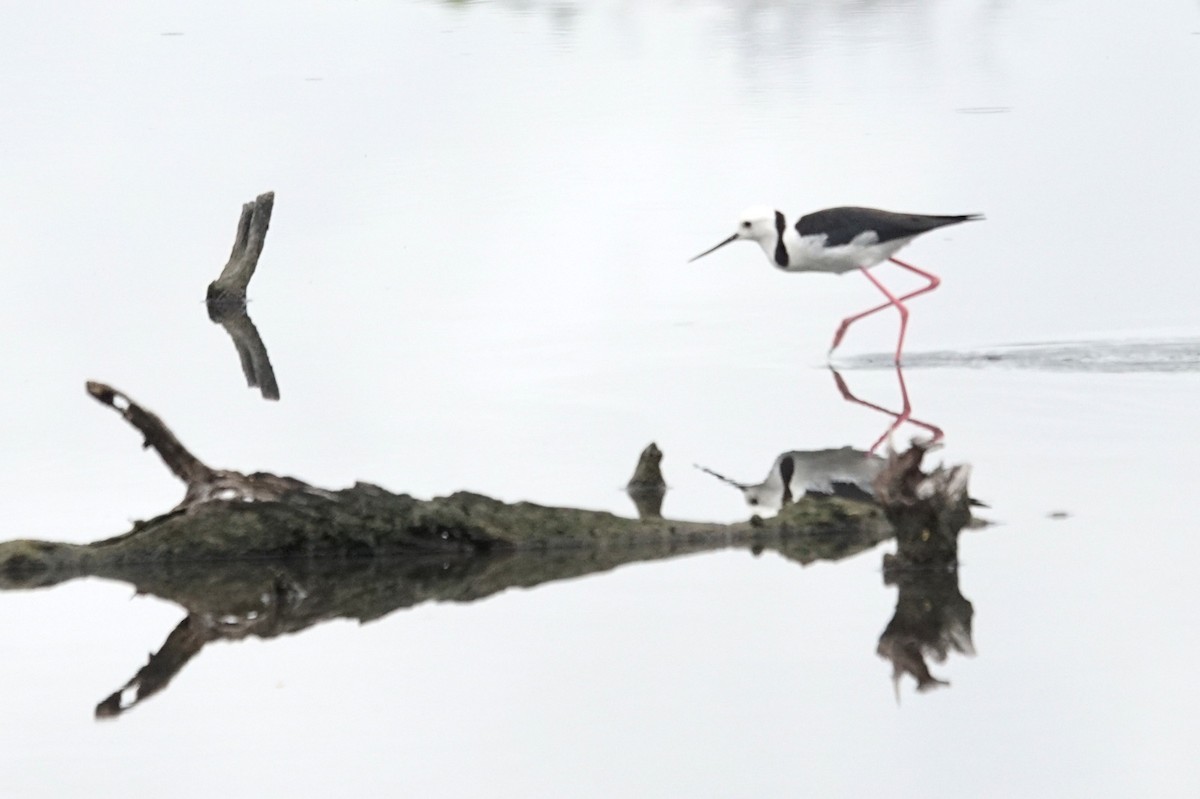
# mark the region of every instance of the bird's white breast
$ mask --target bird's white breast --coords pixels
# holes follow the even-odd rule
[[[862,268],[869,268],[886,260],[911,241],[913,237],[895,239],[880,243],[875,232],[862,233],[849,243],[832,247],[825,246],[826,235],[801,236],[793,229],[788,228],[784,234],[784,243],[789,262],[786,267],[779,267],[787,271],[813,271],[840,274]],[[772,258],[772,251],[767,255]]]

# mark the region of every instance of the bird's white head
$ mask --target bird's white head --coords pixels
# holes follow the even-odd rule
[[[779,234],[777,224],[777,220],[781,215],[775,210],[765,206],[755,206],[745,210],[739,217],[733,234],[715,246],[690,259],[689,263],[709,254],[731,242],[743,239],[755,241],[766,247],[773,246]]]
[[[770,480],[761,484],[741,486],[741,490],[746,501],[749,506],[757,508],[761,507],[771,510],[780,510],[784,504],[784,488],[778,480],[774,481]]]

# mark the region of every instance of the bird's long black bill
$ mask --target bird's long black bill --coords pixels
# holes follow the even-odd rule
[[[709,254],[722,247],[738,239],[738,234],[735,233],[717,245],[709,249],[690,259],[689,259],[688,263],[690,263]]]
[[[752,487],[751,484],[744,484],[731,479],[699,464],[693,464],[695,468],[710,475],[715,477],[721,481],[734,486],[742,490]]]

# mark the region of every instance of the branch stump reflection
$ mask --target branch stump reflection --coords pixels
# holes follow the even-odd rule
[[[972,638],[973,605],[960,592],[957,571],[928,570],[929,571],[886,571],[884,584],[895,585],[899,588],[895,613],[880,637],[876,653],[893,664],[893,680],[898,698],[900,678],[907,673],[917,681],[917,690],[922,692],[941,686],[948,686],[949,682],[935,677],[929,670],[927,658],[943,664],[951,651],[970,656],[975,654]]]
[[[259,388],[263,398],[269,400],[280,400],[280,391],[265,345],[244,304],[240,305],[229,303],[208,303],[209,320],[221,325],[233,341],[247,385],[251,388]]]
[[[973,605],[959,592],[957,543],[960,531],[972,521],[967,484],[970,470],[965,464],[949,468],[940,466],[927,474],[920,469],[922,460],[935,442],[913,442],[907,452],[892,452],[875,483],[876,496],[896,534],[897,552],[884,556],[884,581],[899,588],[895,613],[879,639],[876,654],[892,662],[894,687],[899,700],[899,680],[905,673],[916,679],[918,692],[950,684],[930,673],[927,658],[942,663],[952,651],[973,656],[972,629]]]

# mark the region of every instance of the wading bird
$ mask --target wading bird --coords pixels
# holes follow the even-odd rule
[[[851,323],[894,305],[900,315],[900,328],[894,361],[899,366],[909,312],[903,302],[935,289],[940,283],[939,278],[894,257],[895,253],[920,234],[946,226],[983,218],[977,214],[951,215],[929,215],[898,213],[863,207],[836,207],[804,215],[793,225],[788,224],[782,212],[765,207],[754,207],[744,212],[738,221],[736,231],[722,242],[689,260],[694,261],[732,242],[742,239],[758,242],[771,262],[781,270],[791,272],[822,272],[838,274],[859,270],[887,297],[887,302],[842,320],[835,334],[829,353],[837,348]],[[889,291],[869,270],[876,265],[888,260],[926,279],[926,286],[898,297]]]

